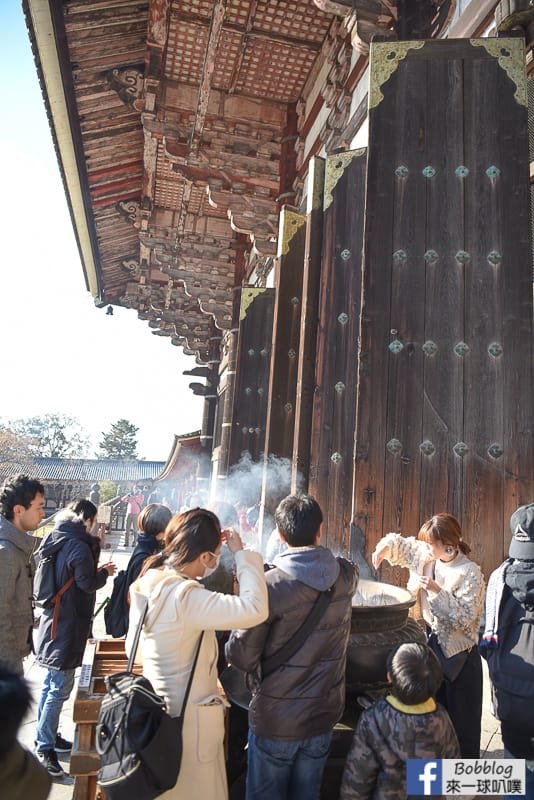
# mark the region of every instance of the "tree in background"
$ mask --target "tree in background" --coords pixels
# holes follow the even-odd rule
[[[16,434],[9,425],[0,423],[0,465],[15,473],[23,469],[24,465],[31,461],[32,455],[31,449],[25,437]]]
[[[110,500],[116,499],[119,495],[120,486],[118,487],[116,483],[110,480],[99,480],[100,492],[100,503],[103,504]]]
[[[42,457],[73,458],[86,456],[89,446],[89,439],[77,418],[63,414],[53,413],[13,421],[10,425],[11,431],[26,443],[32,455]]]
[[[103,438],[99,445],[100,450],[99,457],[113,459],[137,459],[137,440],[136,435],[139,429],[126,419],[119,419],[116,423],[112,424],[110,432],[106,434],[103,432]]]

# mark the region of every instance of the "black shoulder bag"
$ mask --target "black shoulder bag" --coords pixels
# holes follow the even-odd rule
[[[334,590],[332,586],[327,590],[320,593],[315,602],[309,614],[302,625],[290,639],[276,652],[261,662],[261,675],[262,679],[272,673],[291,658],[301,647],[312,630],[318,623],[324,614],[330,602]],[[231,665],[220,674],[219,679],[227,695],[231,702],[243,708],[248,710],[253,695],[250,685],[249,674]]]
[[[126,671],[105,677],[106,692],[100,708],[96,730],[96,748],[100,758],[101,767],[98,773],[98,780],[105,791],[107,800],[151,800],[175,786],[179,774],[182,755],[182,731],[184,714],[202,642],[203,631],[200,636],[185,693],[180,715],[172,718],[167,712],[164,699],[156,693],[146,677],[135,675],[132,671],[141,633],[148,607],[147,601],[137,627]]]

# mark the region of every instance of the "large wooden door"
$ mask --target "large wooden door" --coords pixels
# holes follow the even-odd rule
[[[487,574],[508,552],[510,514],[519,504],[533,499],[532,358],[532,298],[528,178],[528,143],[523,42],[519,38],[381,43],[372,46],[368,154],[354,494],[354,522],[365,535],[368,551],[390,529],[416,535],[422,521],[438,511],[450,511],[461,519],[465,537]]]

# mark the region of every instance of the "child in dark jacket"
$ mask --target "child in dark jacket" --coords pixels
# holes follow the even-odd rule
[[[438,660],[428,646],[417,643],[407,643],[401,645],[388,656],[388,680],[391,684],[391,693],[379,700],[362,713],[357,725],[344,770],[340,796],[341,800],[406,800],[406,759],[460,758],[460,751],[458,741],[447,711],[435,701],[434,696],[442,681],[442,672]]]

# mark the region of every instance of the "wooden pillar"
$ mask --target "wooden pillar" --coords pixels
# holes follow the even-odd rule
[[[219,413],[223,419],[220,425],[219,439],[216,444],[214,471],[212,482],[212,493],[215,497],[220,495],[219,484],[227,478],[230,464],[230,446],[233,415],[234,393],[238,347],[239,329],[238,325],[241,294],[241,287],[237,285],[234,290],[232,330],[227,331],[223,339],[223,351],[221,355],[221,393],[219,399]]]
[[[303,266],[306,229],[306,216],[284,206],[280,215],[279,236],[279,250],[275,265],[275,298],[271,358],[261,499],[262,515],[260,523],[262,534],[266,536],[270,533],[274,511],[279,501],[291,491],[291,471],[295,422],[295,403],[301,323]]]
[[[436,512],[447,511],[459,517],[465,536],[486,575],[504,559],[510,537],[508,518],[518,504],[532,500],[534,465],[532,406],[532,300],[528,182],[528,146],[523,40],[505,38],[378,43],[371,48],[369,139],[357,419],[357,457],[354,494],[354,520],[372,550],[378,538],[391,529],[416,536],[421,523]]]
[[[317,336],[319,295],[321,280],[321,257],[323,234],[323,205],[325,160],[315,156],[310,163],[307,188],[306,237],[305,236],[300,342],[295,403],[295,426],[292,465],[292,492],[307,490],[309,478],[310,448],[315,380],[316,344]]]

